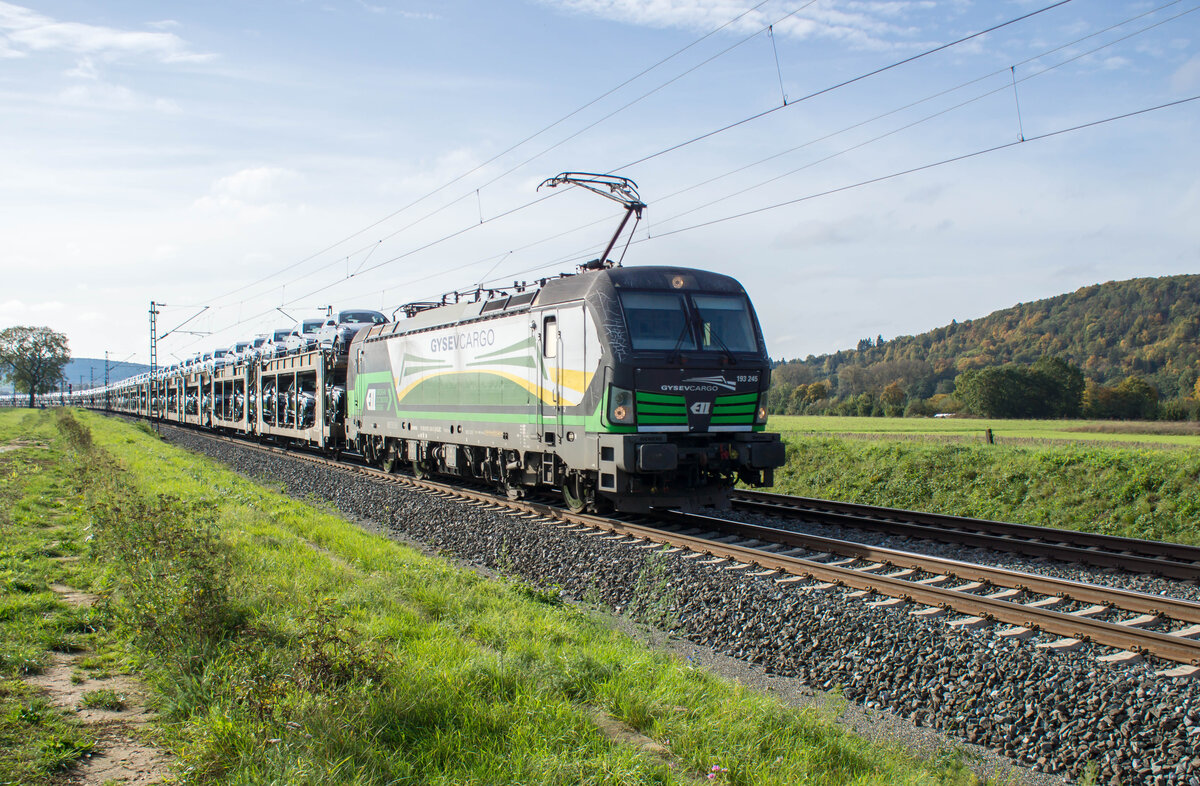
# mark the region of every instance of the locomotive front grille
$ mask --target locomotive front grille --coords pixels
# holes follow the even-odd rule
[[[686,397],[682,395],[653,393],[644,391],[637,391],[635,395],[637,423],[642,426],[686,426],[688,422],[688,413]]]
[[[758,393],[716,395],[714,399],[703,395],[690,397],[682,394],[664,394],[638,390],[635,394],[636,408],[636,422],[639,427],[666,427],[671,430],[692,426],[691,430],[727,430],[731,427],[753,427],[759,397]]]
[[[740,425],[753,426],[758,400],[758,393],[746,393],[748,394],[724,395],[718,395],[714,401],[711,421],[711,425]]]

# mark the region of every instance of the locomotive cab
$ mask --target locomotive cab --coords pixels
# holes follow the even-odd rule
[[[784,464],[784,450],[778,435],[764,433],[770,362],[754,310],[741,284],[728,276],[690,269],[657,267],[606,270],[615,297],[596,299],[603,313],[597,316],[609,329],[610,354],[598,446],[599,456],[596,492],[622,510],[636,510],[652,506],[689,508],[701,505],[727,506],[728,489],[738,480],[753,486],[771,485],[774,468]]]

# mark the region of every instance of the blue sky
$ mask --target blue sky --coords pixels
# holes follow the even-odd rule
[[[328,305],[392,309],[457,288],[566,271],[601,248],[618,223],[619,206],[577,189],[535,192],[538,182],[563,170],[615,172],[635,179],[648,206],[625,264],[682,264],[730,273],[743,282],[757,306],[773,357],[800,357],[852,346],[863,336],[911,334],[1102,281],[1196,272],[1200,266],[1200,100],[1042,140],[1043,134],[1200,95],[1200,0],[1149,3],[1076,0],[979,38],[808,99],[804,97],[1053,3],[951,0],[550,0],[459,2],[253,0],[241,2],[0,2],[0,234],[5,240],[0,325],[45,324],[67,333],[75,355],[146,360],[148,302],[165,302],[160,329],[198,317],[160,344],[163,362],[286,324]],[[863,186],[855,184],[1021,140],[1034,141]],[[777,112],[668,152],[678,144],[773,108]]]

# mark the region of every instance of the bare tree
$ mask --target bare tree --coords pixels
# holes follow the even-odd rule
[[[0,331],[0,373],[14,384],[16,392],[28,392],[30,408],[34,407],[36,395],[53,391],[61,378],[63,369],[70,360],[67,336],[45,327],[33,327],[15,326]]]

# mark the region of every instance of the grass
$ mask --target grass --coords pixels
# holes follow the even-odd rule
[[[69,474],[64,471],[73,447],[59,435],[52,418],[41,412],[11,411],[0,417],[0,447],[17,447],[0,453],[0,783],[21,785],[44,784],[94,748],[95,737],[29,685],[25,678],[42,673],[55,652],[68,652],[90,647],[101,648],[95,614],[63,604],[49,587],[53,581],[72,581],[73,565],[54,558],[80,554],[84,533],[70,500],[75,496]]]
[[[787,464],[776,472],[774,491],[790,494],[1142,538],[1200,545],[1200,484],[1200,455],[1194,451],[1118,447],[1088,443],[1031,445],[965,443],[931,440],[857,439],[786,432]]]
[[[100,689],[85,692],[81,697],[80,706],[89,709],[99,709],[111,711],[121,711],[126,707],[125,698],[112,689]]]
[[[640,645],[547,588],[487,579],[360,530],[335,516],[254,485],[212,462],[190,456],[129,425],[85,414],[77,417],[92,442],[87,461],[46,465],[46,475],[83,477],[80,487],[67,483],[43,496],[47,505],[79,506],[91,539],[75,580],[101,595],[104,628],[128,642],[156,692],[164,738],[179,758],[182,783],[394,784],[589,783],[660,784],[707,782],[746,784],[971,783],[975,780],[955,756],[930,762],[849,734],[818,709],[794,709]],[[667,755],[651,754],[605,734],[595,720],[600,711],[664,745]],[[0,412],[0,432],[47,429],[43,419]],[[43,586],[55,566],[32,560],[20,570],[32,587]],[[650,570],[637,580],[654,590],[662,578]]]
[[[1055,420],[1016,420],[973,418],[889,418],[779,415],[770,417],[767,428],[789,436],[839,436],[943,442],[983,442],[985,431],[990,429],[997,444],[1016,444],[1035,445],[1093,443],[1115,446],[1154,447],[1200,447],[1200,424],[1187,422]]]

